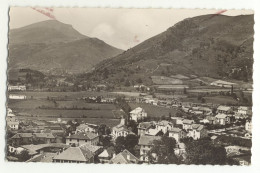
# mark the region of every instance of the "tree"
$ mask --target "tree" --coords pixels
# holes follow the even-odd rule
[[[26,150],[24,150],[20,152],[17,156],[17,157],[19,161],[20,162],[24,162],[28,160],[29,158],[30,160],[30,156],[28,151]]]
[[[224,147],[222,146],[217,145],[215,146],[210,139],[200,139],[196,141],[187,142],[186,145],[186,149],[187,157],[185,161],[188,164],[207,164],[218,165],[222,165],[226,164],[226,151]]]
[[[179,164],[180,162],[180,161],[176,156],[174,152],[174,150],[176,143],[175,139],[167,136],[164,136],[160,139],[162,140],[156,140],[152,143],[154,144],[150,151],[148,153],[148,158],[150,163],[156,163],[154,162],[161,164]],[[155,156],[157,157],[154,157]]]
[[[143,82],[141,78],[138,78],[137,80],[137,84],[138,82],[139,84]]]
[[[130,81],[128,80],[125,81],[125,86],[128,87],[130,86]]]
[[[131,131],[135,133],[136,135],[138,133],[138,129],[137,128],[138,124],[133,120],[130,120],[127,125],[127,127],[131,128]]]
[[[117,154],[121,152],[125,149],[125,146],[126,142],[124,137],[122,136],[120,136],[116,138],[115,145],[115,153]]]
[[[112,145],[111,140],[112,139],[108,136],[104,136],[106,137],[101,137],[101,141],[104,148],[106,148]]]
[[[126,149],[130,152],[135,155],[134,149],[137,144],[138,146],[138,136],[131,134],[130,134],[126,136],[125,141],[125,149]]]

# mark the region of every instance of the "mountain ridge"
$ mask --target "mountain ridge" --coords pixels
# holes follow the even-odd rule
[[[165,31],[141,43],[134,47],[111,59],[100,62],[96,67],[96,69],[92,74],[96,79],[105,72],[110,74],[107,79],[99,78],[99,80],[109,80],[119,78],[114,76],[118,73],[123,72],[122,76],[132,81],[141,78],[147,81],[152,81],[147,79],[153,75],[174,75],[178,74],[203,76],[217,78],[228,78],[242,80],[252,80],[253,50],[253,26],[254,24],[253,15],[230,16],[218,15],[205,15],[184,19]],[[162,64],[168,64],[168,66],[160,65]],[[234,74],[236,70],[238,75]]]
[[[9,31],[9,61],[8,65],[10,70],[15,69],[29,68],[34,70],[38,70],[42,72],[49,72],[56,71],[56,69],[61,69],[70,73],[81,73],[90,71],[95,65],[97,63],[107,58],[110,58],[122,52],[122,50],[109,45],[103,41],[96,38],[91,38],[84,35],[75,30],[71,25],[65,24],[55,20],[47,20],[19,28],[14,29]]]

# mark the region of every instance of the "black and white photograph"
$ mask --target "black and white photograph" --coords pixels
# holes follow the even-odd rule
[[[191,165],[216,165],[251,166],[252,140],[256,134],[252,135],[253,100],[254,28],[254,10],[218,9],[191,9],[179,8],[159,9],[115,8],[47,7],[35,6],[19,7],[11,6],[9,10],[9,17],[6,97],[5,158],[6,162],[38,162],[42,163],[87,164],[144,164],[148,166],[156,164]]]

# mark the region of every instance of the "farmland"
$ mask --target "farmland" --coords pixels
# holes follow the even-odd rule
[[[9,100],[8,105],[17,115],[21,119],[27,118],[31,119],[46,120],[55,120],[60,117],[63,120],[67,120],[78,119],[83,120],[86,122],[98,124],[107,123],[105,124],[113,126],[118,124],[120,116],[117,112],[120,110],[114,104],[98,103],[88,103],[84,100],[78,98],[93,96],[111,96],[111,94],[104,92],[20,92],[16,94],[23,94],[27,96],[27,100]],[[51,99],[47,99],[48,97],[51,98],[56,97],[55,101]],[[70,98],[65,100],[59,98]]]
[[[176,108],[172,108],[162,107],[152,105],[144,103],[129,103],[129,104],[132,110],[133,109],[134,109],[138,107],[141,107],[147,112],[148,116],[152,117],[169,116],[169,113],[171,113],[171,115],[175,115],[175,114],[177,110]]]

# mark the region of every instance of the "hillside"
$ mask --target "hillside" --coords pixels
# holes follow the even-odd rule
[[[117,55],[122,52],[122,50],[115,48],[96,38],[90,38],[81,34],[70,25],[64,24],[55,20],[49,20],[29,25],[21,28],[10,30],[9,35],[9,69],[19,69],[28,68],[45,72],[65,71],[71,73],[78,73],[90,71],[96,64],[103,60]]]
[[[254,33],[253,28],[254,22],[253,15],[235,16],[234,17],[221,15],[214,16],[212,15],[205,15],[183,20],[173,26],[166,31],[147,40],[136,46],[113,58],[102,62],[97,65],[96,70],[92,73],[92,77],[100,80],[111,81],[125,81],[121,78],[127,79],[130,81],[135,81],[140,78],[145,83],[151,84],[151,76],[165,76],[178,75],[208,77],[225,79],[234,79],[247,81],[252,79],[253,51],[253,37]]]

